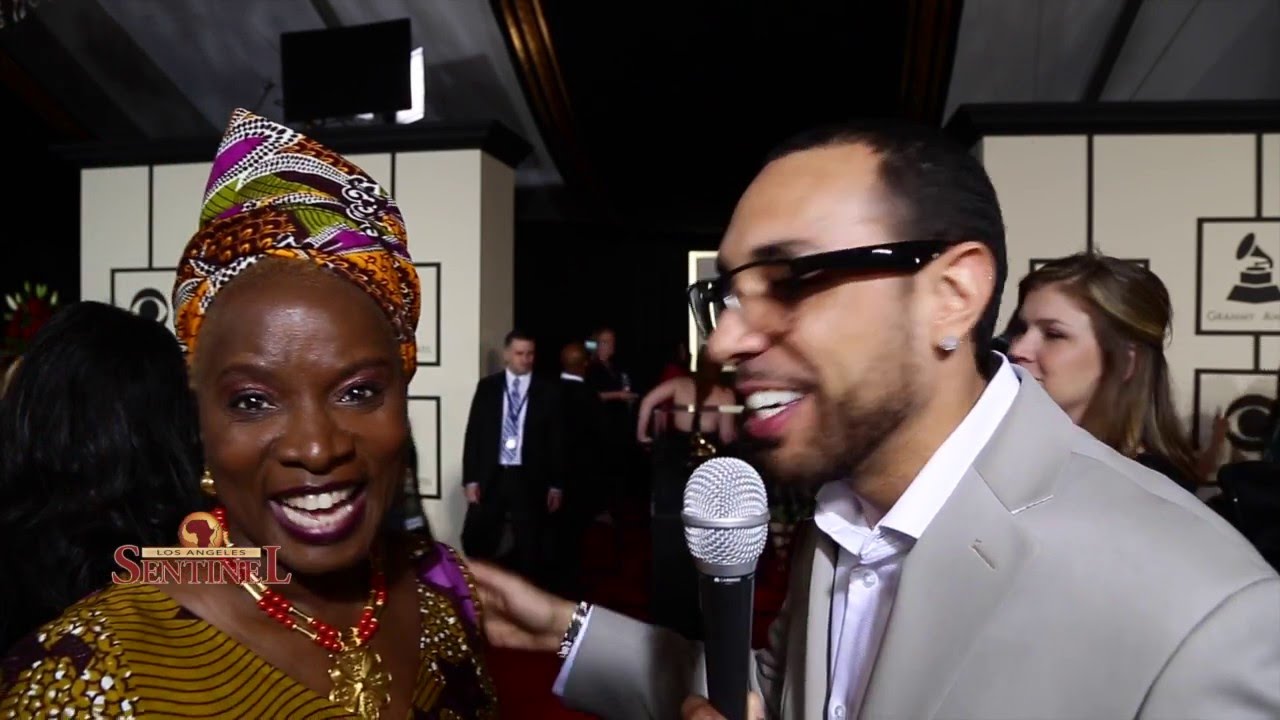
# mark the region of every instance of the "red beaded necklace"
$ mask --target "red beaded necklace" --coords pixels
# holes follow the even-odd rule
[[[342,631],[301,611],[288,600],[259,581],[246,582],[241,585],[255,600],[258,607],[271,618],[287,628],[295,630],[305,635],[322,648],[332,653],[341,653],[366,645],[376,632],[379,626],[378,616],[386,601],[387,595],[385,573],[375,564],[372,574],[370,599],[363,609],[357,625],[348,631],[348,637],[344,639]],[[230,547],[225,508],[218,506],[211,512],[223,530],[226,545]]]

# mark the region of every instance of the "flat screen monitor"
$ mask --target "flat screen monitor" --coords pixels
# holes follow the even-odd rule
[[[370,113],[383,114],[411,108],[412,104],[410,79],[411,27],[408,18],[393,21],[339,28],[283,33],[281,37],[282,89],[286,122],[309,121]]]

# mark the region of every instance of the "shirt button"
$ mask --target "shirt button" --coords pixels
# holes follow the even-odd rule
[[[862,581],[864,586],[868,588],[875,586],[877,582],[877,578],[874,572],[866,569],[862,574]]]
[[[832,716],[837,720],[842,720],[845,716],[845,709],[843,705],[836,704],[832,711]]]

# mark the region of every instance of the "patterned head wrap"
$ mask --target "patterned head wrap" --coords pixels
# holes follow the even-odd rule
[[[405,225],[394,199],[363,171],[338,154],[297,132],[239,108],[234,112],[215,158],[203,200],[199,229],[188,243],[179,264],[173,297],[176,335],[189,357],[193,354],[202,322],[217,293],[244,270],[267,256],[312,262],[355,284],[375,301],[394,327],[406,373],[411,377],[416,367],[416,329],[420,308],[420,283],[408,251]]]

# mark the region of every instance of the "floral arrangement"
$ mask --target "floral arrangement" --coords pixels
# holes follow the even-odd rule
[[[34,337],[48,320],[52,317],[58,306],[58,292],[49,290],[48,285],[26,282],[19,292],[6,294],[4,298],[4,313],[3,318],[5,326],[3,354],[13,356],[21,355]]]

